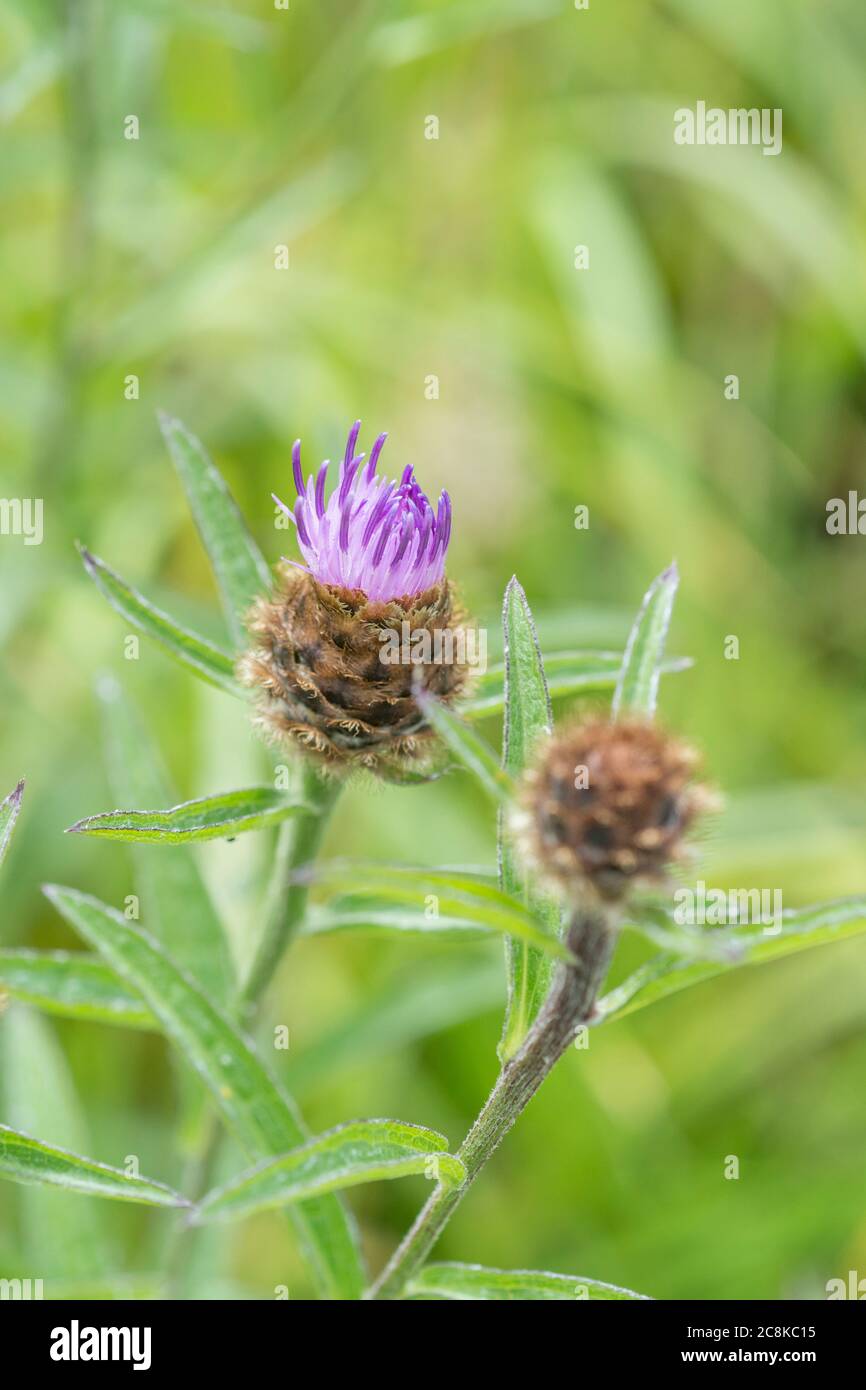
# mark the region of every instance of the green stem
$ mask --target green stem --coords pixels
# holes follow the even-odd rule
[[[607,913],[597,910],[575,912],[568,934],[568,943],[578,963],[560,965],[545,1003],[519,1050],[504,1064],[491,1093],[458,1152],[468,1175],[459,1189],[438,1186],[367,1297],[378,1299],[398,1299],[424,1261],[467,1191],[574,1038],[578,1027],[589,1020],[609,965],[617,932]]]
[[[279,832],[274,867],[265,912],[265,919],[253,960],[240,994],[240,1007],[249,1013],[253,1010],[271,979],[285,951],[302,923],[308,896],[308,884],[296,881],[297,872],[315,860],[332,810],[339,794],[340,783],[324,780],[312,766],[304,762],[299,770],[299,797],[310,806],[310,811],[287,821]]]

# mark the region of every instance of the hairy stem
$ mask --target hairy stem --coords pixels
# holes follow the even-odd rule
[[[465,1194],[557,1062],[574,1039],[577,1029],[591,1017],[594,1003],[608,969],[616,934],[615,926],[604,911],[579,909],[574,915],[566,938],[576,963],[559,966],[548,998],[519,1050],[504,1064],[490,1095],[458,1152],[468,1174],[461,1188],[437,1187],[368,1296],[377,1299],[398,1299],[405,1291],[407,1284],[424,1261]]]

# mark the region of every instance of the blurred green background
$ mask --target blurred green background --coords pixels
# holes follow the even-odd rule
[[[102,759],[96,676],[113,673],[150,726],[183,798],[259,779],[267,760],[235,702],[195,682],[143,640],[139,660],[124,659],[125,626],[84,577],[72,543],[80,538],[164,607],[216,638],[223,636],[209,570],[155,425],[162,406],[205,439],[271,561],[292,542],[274,528],[270,491],[290,493],[289,447],[302,434],[308,466],[339,451],[352,418],[391,435],[383,460],[393,474],[411,460],[428,492],[447,485],[456,507],[450,570],[496,643],[502,588],[515,570],[529,594],[546,648],[620,645],[647,582],[676,555],[683,576],[670,643],[696,665],[663,686],[662,717],[699,740],[728,805],[698,865],[720,887],[781,887],[788,907],[866,887],[863,538],[825,534],[825,502],[862,485],[866,394],[866,13],[858,0],[594,1],[582,12],[569,0],[293,0],[287,12],[264,0],[4,0],[0,11],[4,306],[0,399],[4,496],[45,498],[45,543],[0,536],[0,792],[27,776],[26,803],[2,884],[2,945],[76,946],[38,892],[44,879],[73,884],[119,906],[135,885],[124,847],[62,836],[73,820],[113,805]],[[593,1034],[591,1052],[567,1057],[446,1231],[439,1257],[586,1274],[662,1297],[823,1297],[826,1280],[866,1269],[866,942],[855,941],[706,984]],[[355,1116],[396,1115],[461,1138],[492,1082],[504,995],[501,947],[344,937],[301,942],[278,978],[268,1007],[291,1031],[291,1049],[275,1061],[316,1131]],[[148,1175],[179,1182],[178,1088],[166,1046],[150,1036],[37,1019],[16,1005],[0,1020],[5,1110],[109,1163],[136,1153]],[[422,790],[351,789],[340,806],[325,851],[402,861],[491,863],[496,831],[487,805],[462,775]],[[0,1188],[0,1273],[70,1278],[155,1268],[167,1218],[85,1201],[108,1243],[97,1255],[67,1198]],[[269,1298],[279,1283],[301,1298],[309,1284],[277,1214],[247,1223],[206,1253],[194,1291]],[[784,109],[784,152],[675,146],[672,111],[697,102]],[[269,839],[251,835],[198,856],[240,956],[252,939]],[[428,1190],[414,1178],[353,1193],[372,1265],[385,1259]],[[640,960],[644,947],[627,940],[614,973]],[[728,1154],[740,1156],[740,1181],[723,1180]],[[589,505],[589,530],[574,529],[576,505]],[[590,269],[573,268],[578,244],[590,247]],[[727,401],[723,379],[734,372],[741,395]],[[139,117],[139,140],[123,138],[128,115]],[[739,637],[739,660],[724,659],[727,636]],[[289,246],[289,270],[274,269],[279,244]],[[139,400],[124,398],[129,374],[140,378]]]

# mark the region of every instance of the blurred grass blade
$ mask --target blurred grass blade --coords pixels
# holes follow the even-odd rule
[[[448,1153],[448,1140],[429,1129],[390,1120],[373,1120],[345,1124],[270,1162],[264,1163],[208,1194],[197,1207],[195,1221],[234,1220],[256,1212],[368,1182],[420,1174],[448,1186],[461,1185],[466,1177],[461,1161]]]
[[[522,586],[514,576],[506,587],[503,610],[505,665],[505,706],[502,765],[507,775],[516,780],[522,773],[538,741],[551,730],[553,719],[543,662],[534,621]],[[500,1061],[505,1061],[517,1052],[548,992],[553,966],[552,957],[526,941],[509,936],[505,941],[508,1000],[499,1050]],[[561,913],[555,900],[534,890],[522,870],[505,824],[505,812],[500,808],[498,823],[498,853],[501,888],[508,894],[524,901],[535,917],[542,919],[552,937],[558,933]]]
[[[628,640],[613,699],[612,712],[614,717],[632,714],[649,718],[655,713],[663,654],[679,577],[677,567],[675,563],[657,577],[646,594]]]
[[[426,1266],[414,1276],[407,1288],[407,1297],[468,1301],[493,1301],[512,1300],[527,1301],[646,1300],[648,1296],[609,1284],[581,1277],[539,1271],[519,1270],[508,1271],[461,1263],[434,1263]]]
[[[403,1055],[413,1044],[486,1013],[502,1009],[503,985],[500,963],[469,949],[425,960],[423,969],[399,969],[374,991],[360,998],[351,1009],[343,1011],[331,1026],[303,1048],[286,1053],[286,1077],[294,1094],[312,1093],[321,1082],[333,1086],[335,1075],[381,1059]]]
[[[55,1030],[45,1017],[14,1002],[4,1010],[0,1032],[0,1056],[2,1063],[3,1122],[20,1133],[40,1136],[43,1143],[83,1154],[92,1149],[88,1122],[66,1057]],[[7,1194],[14,1197],[23,1245],[40,1276],[76,1277],[97,1274],[118,1258],[107,1230],[101,1205],[78,1194],[24,1185]]]
[[[140,992],[170,1038],[210,1092],[225,1121],[253,1160],[276,1157],[304,1143],[308,1136],[294,1106],[273,1079],[250,1044],[194,983],[187,979],[152,938],[95,899],[70,889],[49,885],[43,890],[60,913],[129,985]],[[364,1288],[364,1275],[352,1222],[337,1197],[329,1195],[293,1206],[292,1215],[305,1252],[324,1295],[331,1298],[358,1298]]]
[[[82,545],[78,547],[87,573],[112,606],[137,629],[160,644],[174,659],[210,684],[240,698],[245,698],[234,677],[234,664],[231,656],[208,641],[184,628],[154,605]]]
[[[159,1025],[140,997],[133,991],[108,967],[96,958],[79,952],[0,949],[0,991],[51,1014],[86,1021],[115,1024],[138,1029],[156,1029]]]
[[[305,877],[332,889],[346,898],[345,906],[361,908],[360,899],[365,897],[427,909],[433,917],[438,914],[455,918],[526,940],[554,957],[568,960],[571,955],[555,935],[549,934],[521,902],[481,879],[453,871],[338,860],[324,865]]]
[[[23,778],[11,793],[0,804],[0,864],[2,864],[8,850],[15,824],[20,811],[25,782]]]
[[[416,694],[416,700],[427,721],[462,765],[474,774],[491,797],[500,804],[508,804],[513,794],[513,783],[499,765],[495,752],[487,742],[468,725],[428,692],[420,690]]]
[[[83,833],[109,839],[142,843],[178,843],[233,837],[241,833],[269,827],[308,810],[305,804],[291,801],[281,792],[267,786],[258,786],[219,794],[180,804],[166,811],[115,811],[87,817],[70,827],[68,833]]]
[[[269,569],[251,536],[223,478],[212,462],[200,441],[179,421],[159,412],[160,425],[175,467],[188,497],[195,521],[213,567],[233,645],[239,651],[248,644],[243,620],[257,594],[270,590],[272,581]]]
[[[134,850],[137,889],[142,905],[145,925],[156,934],[179,965],[187,970],[219,1005],[228,1001],[234,993],[236,975],[223,922],[211,899],[193,853],[179,844],[171,855],[139,841]],[[116,680],[106,676],[97,683],[97,694],[105,715],[104,726],[110,789],[118,803],[145,805],[170,804],[175,798],[158,750],[147,729]]]
[[[74,1279],[45,1279],[43,1298],[48,1302],[143,1302],[163,1297],[165,1278],[157,1273],[114,1273],[110,1270]]]
[[[87,1195],[166,1207],[188,1206],[187,1200],[166,1185],[143,1178],[131,1176],[124,1171],[47,1144],[0,1124],[0,1177],[24,1184],[47,1184]]]
[[[133,1273],[100,1271],[90,1276],[68,1279],[52,1279],[45,1281],[43,1297],[47,1301],[79,1302],[84,1301],[116,1301],[133,1302],[157,1300],[164,1296],[165,1276],[154,1272]]]
[[[615,690],[622,664],[622,652],[574,651],[549,653],[544,658],[544,667],[550,698],[584,694],[604,694]],[[459,706],[461,716],[467,718],[489,717],[504,713],[506,669],[504,663],[492,666],[479,677],[470,698]],[[687,669],[693,664],[689,658],[673,658],[662,662],[661,674],[670,674]]]
[[[679,954],[665,953],[653,958],[600,1000],[597,1007],[600,1023],[632,1013],[671,994],[741,966],[757,964],[866,933],[866,894],[781,913],[782,926],[780,931],[754,930],[737,933],[734,938],[739,948],[737,956],[729,960],[692,960]]]

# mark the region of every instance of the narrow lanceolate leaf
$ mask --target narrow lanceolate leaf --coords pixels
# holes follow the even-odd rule
[[[434,1263],[426,1266],[412,1279],[407,1289],[407,1297],[465,1301],[549,1301],[646,1300],[648,1296],[610,1284],[578,1276],[527,1270],[507,1271],[460,1263]]]
[[[371,899],[379,905],[397,902],[447,918],[454,918],[525,940],[558,959],[570,959],[570,954],[556,935],[547,932],[525,905],[482,878],[453,871],[339,860],[328,863],[302,877],[323,884],[345,898],[339,907],[373,912],[362,899]]]
[[[186,629],[158,608],[84,547],[80,545],[79,549],[87,573],[110,603],[130,624],[158,643],[174,659],[208,683],[243,699],[243,691],[234,678],[234,663],[231,656],[204,638]]]
[[[591,695],[608,693],[615,690],[623,659],[621,652],[594,651],[574,651],[545,654],[544,665],[549,694],[553,698],[584,694]],[[505,705],[506,666],[503,662],[492,666],[480,676],[470,698],[460,706],[460,712],[465,718],[488,717],[503,713]],[[661,674],[671,674],[688,669],[692,664],[689,658],[671,658],[662,663]]]
[[[397,909],[378,904],[370,904],[365,907],[335,905],[325,907],[315,906],[307,912],[302,929],[302,935],[319,935],[348,931],[377,932],[427,936],[454,936],[480,938],[487,934],[487,929],[467,917],[446,916],[423,906],[408,906]]]
[[[612,711],[614,716],[636,715],[651,718],[655,711],[664,649],[679,577],[677,567],[675,563],[657,577],[646,594],[628,640],[613,699]]]
[[[282,793],[269,786],[256,786],[186,802],[165,811],[114,811],[85,818],[69,828],[69,833],[83,833],[109,839],[145,843],[178,843],[234,837],[242,832],[266,828],[310,809],[305,804],[291,801]]]
[[[25,785],[23,779],[16,787],[0,804],[0,865],[5,858],[20,809]]]
[[[93,898],[69,889],[49,885],[43,890],[64,918],[147,1003],[167,1034],[206,1085],[224,1119],[254,1161],[277,1157],[303,1144],[308,1136],[292,1101],[275,1082],[249,1042],[148,934]],[[331,1298],[358,1298],[364,1287],[364,1275],[353,1226],[338,1197],[330,1194],[292,1206],[291,1212],[305,1252],[324,1295]]]
[[[465,1169],[459,1159],[449,1154],[447,1139],[428,1129],[391,1120],[372,1120],[345,1124],[272,1161],[261,1164],[207,1195],[197,1208],[195,1221],[231,1221],[261,1210],[293,1203],[310,1197],[369,1182],[420,1174],[446,1186],[460,1185],[465,1179]]]
[[[115,1024],[138,1029],[156,1029],[157,1022],[140,997],[107,966],[96,958],[82,953],[20,949],[0,949],[0,991],[51,1014],[86,1021]]]
[[[145,926],[157,935],[175,961],[193,977],[217,1004],[223,1005],[233,996],[236,979],[226,932],[191,851],[179,844],[168,856],[161,849],[139,842],[133,850],[137,889]],[[103,724],[110,789],[118,802],[135,805],[165,805],[176,799],[157,747],[149,731],[116,680],[106,677],[98,681],[97,692],[104,714]]]
[[[602,1022],[634,1012],[671,994],[740,966],[758,964],[866,933],[866,896],[856,896],[781,913],[781,931],[754,928],[729,934],[739,948],[736,955],[727,960],[692,960],[680,954],[664,953],[653,958],[600,1000],[597,1005],[598,1022]]]
[[[514,576],[506,588],[503,611],[505,663],[505,707],[502,766],[509,778],[519,778],[540,739],[552,728],[552,712],[541,652],[532,615],[523,589]],[[505,943],[508,1002],[499,1052],[502,1062],[517,1052],[546,996],[551,980],[553,961],[549,953],[541,951],[526,940],[507,936]],[[525,902],[533,916],[543,921],[549,934],[555,937],[561,924],[558,904],[535,889],[523,871],[509,834],[504,809],[499,809],[498,846],[501,889]]]
[[[47,1184],[87,1195],[165,1207],[189,1206],[186,1199],[166,1185],[140,1177],[132,1177],[124,1171],[39,1141],[4,1125],[0,1125],[0,1177],[23,1184]]]
[[[251,536],[223,478],[209,457],[200,441],[178,421],[160,413],[160,425],[174,464],[186,492],[197,526],[213,567],[234,648],[240,650],[247,644],[243,619],[257,595],[268,590],[272,582],[268,567]]]
[[[479,734],[427,691],[419,690],[416,694],[416,700],[429,725],[435,730],[457,760],[475,776],[494,801],[500,804],[508,804],[513,794],[514,788],[512,780],[499,765],[495,751]]]

